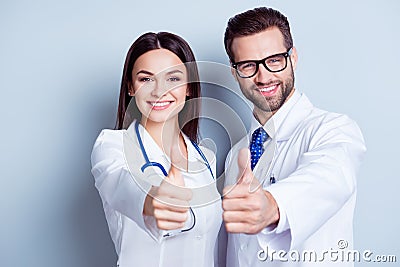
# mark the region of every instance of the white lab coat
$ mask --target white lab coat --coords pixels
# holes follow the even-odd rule
[[[150,186],[143,185],[132,175],[139,175],[138,171],[145,162],[139,148],[133,122],[127,130],[103,130],[95,142],[92,154],[92,173],[95,179],[95,185],[101,197],[109,229],[118,257],[117,265],[121,267],[142,266],[150,267],[155,266],[199,266],[206,267],[213,266],[217,253],[217,236],[220,228],[222,217],[222,211],[220,199],[202,206],[194,207],[193,210],[196,216],[196,223],[194,228],[187,232],[178,234],[172,237],[163,237],[164,231],[160,231],[156,226],[154,217],[142,215],[144,201]],[[142,126],[138,127],[147,153],[150,161],[160,162],[168,173],[170,166],[169,160]],[[193,188],[207,184],[215,183],[207,167],[202,170],[194,174],[182,173],[186,186]],[[202,163],[204,167],[204,161],[186,136],[184,137],[188,149],[189,171],[196,164]],[[125,159],[128,154],[124,152],[125,136],[131,137],[132,143],[131,155],[133,155],[136,167],[128,166]],[[201,147],[215,176],[215,156],[211,150]],[[187,229],[192,225],[192,218],[190,215],[187,224]],[[212,186],[217,195],[216,186]]]
[[[264,189],[270,192],[277,202],[280,213],[280,220],[277,226],[267,228],[255,235],[237,234],[228,234],[227,267],[261,266],[314,266],[314,255],[317,255],[318,266],[353,266],[353,261],[341,260],[341,252],[353,249],[353,216],[356,198],[356,173],[366,149],[362,135],[356,123],[344,115],[324,111],[313,107],[306,96],[296,91],[291,97],[264,127],[271,137],[265,146],[265,151],[260,160],[264,166],[257,165],[254,170],[255,176],[260,180]],[[260,126],[254,118],[249,134],[240,141],[231,149],[226,162],[226,184],[234,184],[238,175],[237,154],[240,149],[248,146],[251,133]],[[281,251],[282,262],[276,258],[280,249],[289,253],[285,256]],[[331,252],[336,250],[340,257],[336,260],[336,251],[331,261]],[[275,176],[276,183],[271,185],[270,176]],[[309,261],[310,253],[306,251],[316,251]],[[261,253],[259,261],[258,254],[262,248],[266,254]],[[297,256],[296,251],[300,252],[300,260]],[[304,254],[307,260],[302,260]],[[274,256],[273,262],[270,256]]]

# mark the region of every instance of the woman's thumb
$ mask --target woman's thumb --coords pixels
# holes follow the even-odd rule
[[[184,182],[183,177],[181,173],[180,168],[182,168],[182,160],[181,160],[183,157],[180,152],[179,148],[177,145],[171,147],[170,160],[171,158],[171,167],[167,178],[172,184],[180,186],[185,186]]]

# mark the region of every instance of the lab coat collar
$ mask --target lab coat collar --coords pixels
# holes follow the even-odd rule
[[[291,97],[283,105],[263,126],[256,120],[254,115],[251,123],[250,134],[258,127],[262,126],[269,136],[277,141],[284,141],[289,139],[294,130],[301,121],[305,119],[310,112],[313,106],[306,96],[302,93],[295,90]],[[284,123],[285,127],[281,127]]]
[[[163,151],[157,144],[155,141],[143,126],[139,122],[139,132],[142,139],[143,144],[150,161],[154,161],[158,162],[160,161],[164,162],[166,158],[164,157],[165,153]],[[135,128],[136,121],[137,120],[133,121],[128,129],[128,131],[129,131],[131,127],[132,129],[133,134],[134,132],[135,138],[137,138]],[[141,150],[140,153],[142,153]]]
[[[186,135],[182,132],[183,137],[186,145],[188,154],[189,164],[194,161],[199,161],[205,164],[206,163],[192,143],[188,136]]]
[[[139,132],[141,136],[146,152],[150,161],[153,161],[163,163],[165,169],[170,168],[170,159],[158,145],[152,137],[143,126],[139,123]],[[188,136],[187,136],[182,132],[183,137],[187,148],[189,162],[196,160],[201,161],[199,162],[205,163],[201,156],[197,151],[191,142]],[[136,139],[137,138],[135,130],[135,126],[136,120],[134,120],[127,129],[128,133]]]

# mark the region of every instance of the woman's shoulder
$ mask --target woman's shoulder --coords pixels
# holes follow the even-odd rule
[[[116,159],[118,154],[123,154],[123,134],[125,130],[119,130],[103,129],[97,137],[92,150],[91,159],[93,164],[102,160],[106,158],[112,158]]]
[[[96,143],[101,142],[110,143],[114,143],[118,141],[120,139],[122,139],[123,133],[123,132],[127,130],[119,130],[107,129],[103,129],[99,134],[95,142]]]

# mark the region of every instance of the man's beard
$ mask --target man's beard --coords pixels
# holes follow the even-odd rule
[[[251,89],[246,89],[242,91],[246,98],[252,102],[256,108],[266,112],[275,112],[280,109],[285,102],[292,91],[294,87],[294,74],[293,69],[291,75],[284,81],[279,80],[275,80],[266,84],[259,83],[251,86]],[[279,84],[280,90],[276,92],[274,96],[269,97],[265,97],[257,92],[259,87],[267,87],[273,84]]]

